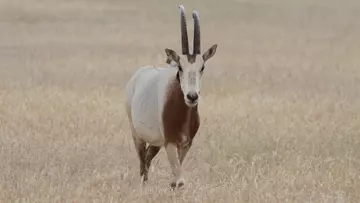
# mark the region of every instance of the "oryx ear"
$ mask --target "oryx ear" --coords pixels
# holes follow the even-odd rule
[[[171,64],[171,61],[173,61],[177,63],[178,65],[179,63],[180,58],[176,52],[170,49],[166,48],[165,51],[167,55],[167,58],[166,63]]]
[[[211,58],[216,53],[217,45],[218,44],[215,44],[205,52],[202,57],[203,57],[204,62]]]

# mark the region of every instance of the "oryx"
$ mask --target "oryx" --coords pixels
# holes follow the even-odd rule
[[[185,14],[184,7],[180,4],[181,23],[182,55],[179,55],[171,49],[166,48],[167,59],[168,67],[159,67],[147,66],[139,68],[126,84],[126,108],[128,117],[130,121],[133,139],[140,162],[140,174],[142,178],[142,182],[146,184],[148,177],[148,170],[152,160],[164,145],[168,159],[171,165],[174,179],[171,183],[172,188],[179,187],[186,184],[182,174],[182,163],[187,153],[198,130],[200,123],[198,108],[198,103],[200,95],[201,80],[205,67],[205,62],[215,54],[217,47],[216,43],[204,53],[201,55],[199,17],[197,11],[193,11],[194,27],[193,53],[189,54],[189,49]]]

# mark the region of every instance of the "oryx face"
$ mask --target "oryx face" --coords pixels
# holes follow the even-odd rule
[[[216,51],[217,46],[215,43],[208,51],[202,55],[198,54],[199,55],[184,55],[178,56],[176,52],[167,48],[166,51],[168,58],[176,62],[176,65],[178,69],[178,78],[180,82],[182,93],[183,91],[185,103],[190,107],[193,107],[197,105],[199,97],[200,97],[201,83],[202,76],[205,69],[205,62],[214,55]]]
[[[193,107],[197,105],[200,94],[201,84],[201,78],[203,74],[205,67],[205,62],[215,54],[217,47],[216,43],[203,54],[201,54],[200,47],[200,34],[199,17],[196,11],[193,12],[194,24],[194,37],[193,54],[189,54],[188,41],[187,31],[186,24],[186,20],[183,6],[179,6],[181,13],[181,25],[182,47],[182,55],[179,56],[176,52],[170,49],[165,49],[167,56],[167,63],[175,62],[178,69],[178,78],[180,82],[182,91],[184,95],[185,102],[189,107]]]

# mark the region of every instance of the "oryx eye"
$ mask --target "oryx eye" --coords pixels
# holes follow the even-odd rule
[[[201,68],[200,72],[203,72],[205,67],[204,68],[204,64]]]
[[[178,65],[179,72],[180,70],[182,73],[183,70],[181,65]]]

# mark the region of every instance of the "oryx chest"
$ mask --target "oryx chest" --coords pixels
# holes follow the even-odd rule
[[[191,108],[186,105],[184,100],[184,96],[181,89],[180,83],[175,79],[169,85],[167,93],[167,97],[165,100],[163,109],[162,114],[162,118],[164,129],[164,135],[166,142],[170,142],[185,146],[191,143],[191,142],[198,130],[200,123],[198,111],[198,107],[196,106]]]

